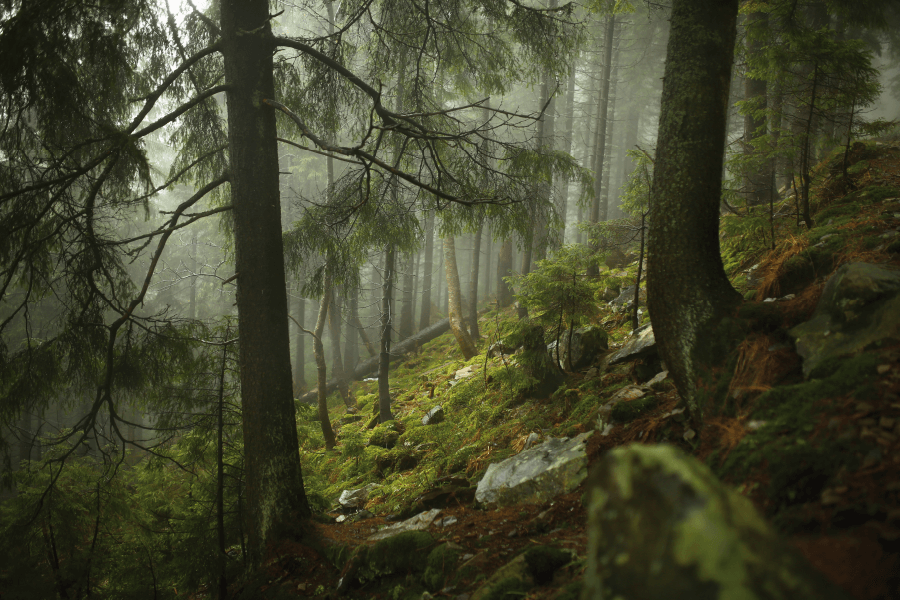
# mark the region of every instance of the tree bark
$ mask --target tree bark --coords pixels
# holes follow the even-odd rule
[[[405,263],[405,269],[403,277],[403,293],[398,337],[401,341],[409,337],[413,334],[413,285],[414,279],[413,274],[415,262],[413,254],[409,254]]]
[[[298,291],[298,297],[296,301],[294,310],[299,327],[295,325],[296,329],[295,338],[295,356],[293,374],[294,388],[294,396],[298,395],[307,388],[307,384],[305,374],[305,337],[299,326],[305,326],[305,312],[306,300],[300,296]]]
[[[746,199],[749,206],[765,204],[768,198],[767,190],[769,178],[761,161],[757,167],[749,166],[745,169],[743,185]],[[755,154],[754,140],[766,134],[765,128],[766,122],[765,115],[755,115],[751,110],[744,117],[744,152],[748,155]],[[768,20],[768,14],[763,12],[754,12],[747,15],[746,26],[748,32],[747,53],[752,56],[764,52],[762,39],[751,34],[751,30],[762,27],[766,27]],[[747,76],[744,80],[744,100],[749,103],[755,103],[754,110],[760,110],[766,106],[767,84],[766,79],[757,79]]]
[[[578,59],[576,55],[569,70],[569,79],[567,85],[564,128],[563,150],[568,154],[572,154],[574,126],[574,103],[576,75],[576,66]],[[561,244],[565,244],[565,234],[568,215],[568,210],[569,182],[568,177],[562,176],[560,183],[558,208],[562,218],[563,226],[560,235]]]
[[[472,257],[471,266],[471,274],[469,284],[469,314],[467,319],[469,332],[474,342],[481,338],[480,337],[477,306],[478,300],[478,292],[479,272],[481,249],[481,242],[484,225],[483,219],[480,223],[473,239]]]
[[[497,301],[500,308],[505,308],[511,305],[513,300],[512,288],[507,283],[504,278],[511,275],[513,266],[512,257],[512,239],[508,238],[502,244],[498,258],[497,269]]]
[[[269,5],[268,0],[247,0],[240,3],[222,2],[220,24],[224,39],[223,56],[227,90],[229,157],[234,224],[240,345],[240,367],[250,560],[258,565],[268,542],[301,533],[300,526],[311,514],[304,491],[293,402],[287,308],[281,222],[276,124],[274,111],[260,102],[261,98],[275,98]]]
[[[741,300],[726,276],[722,265],[719,243],[719,209],[729,87],[736,32],[737,0],[674,0],[670,38],[668,43],[650,216],[648,287],[648,304],[660,353],[686,405],[696,428],[702,424],[702,407],[698,404],[697,383],[700,373],[725,355],[727,343],[716,330],[721,321]]]
[[[337,291],[333,286],[331,292],[332,297],[331,302],[331,310],[329,310],[329,330],[331,339],[332,353],[333,374],[338,383],[341,398],[348,409],[353,409],[355,405],[350,393],[350,389],[345,375],[341,349],[341,308],[337,296]]]
[[[330,273],[325,279],[323,293],[313,334],[313,342],[315,359],[317,366],[317,400],[318,414],[326,446],[329,450],[334,448],[336,444],[335,435],[331,426],[328,412],[327,399],[327,366],[322,338],[332,296],[331,292],[332,284]]]
[[[383,285],[381,327],[381,343],[378,379],[379,383],[379,419],[382,424],[392,419],[389,380],[390,353],[392,321],[392,301],[395,255],[396,250],[394,244],[388,244],[386,253]]]
[[[451,328],[466,361],[477,355],[477,351],[471,337],[465,327],[461,298],[461,292],[455,253],[455,242],[453,236],[449,236],[443,239],[445,270],[448,290],[449,316]]]
[[[349,307],[348,324],[343,365],[345,374],[352,373],[359,361],[359,341],[361,329],[357,329],[358,314],[359,288],[355,286],[353,290],[349,295]]]
[[[426,217],[425,226],[425,245],[420,319],[419,322],[419,329],[422,330],[428,327],[431,321],[431,311],[432,297],[431,293],[432,283],[433,259],[434,239],[434,217],[433,213],[429,212]]]

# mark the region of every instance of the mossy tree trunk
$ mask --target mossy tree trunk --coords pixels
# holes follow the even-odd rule
[[[261,561],[266,543],[299,533],[298,526],[311,514],[304,491],[293,402],[287,305],[283,251],[275,113],[260,100],[275,97],[271,26],[268,0],[248,0],[239,3],[223,2],[220,9],[225,73],[232,203],[233,207],[239,324],[239,355],[249,543],[248,551],[253,563]]]
[[[483,219],[479,224],[473,239],[471,270],[469,294],[469,314],[467,318],[469,332],[473,340],[478,340],[480,337],[477,306],[478,300],[478,288],[481,250],[481,243],[484,225]]]
[[[333,376],[338,382],[339,392],[342,400],[348,409],[355,408],[355,403],[351,396],[350,389],[344,367],[341,349],[341,340],[342,320],[341,307],[338,300],[337,290],[333,287],[331,291],[331,306],[329,312],[329,329],[331,340],[332,354]]]
[[[336,444],[336,438],[331,426],[328,412],[327,399],[328,388],[327,383],[327,367],[324,348],[322,339],[332,296],[332,279],[330,274],[326,274],[323,289],[323,293],[313,334],[314,353],[317,367],[317,400],[318,414],[326,446],[329,450],[334,448]]]
[[[502,244],[498,258],[497,267],[497,301],[500,308],[511,306],[513,297],[511,288],[503,278],[511,275],[513,263],[512,258],[512,239],[506,239]]]
[[[648,287],[648,305],[661,354],[697,428],[702,422],[701,408],[698,403],[697,382],[701,373],[723,355],[717,327],[742,299],[725,276],[719,248],[719,210],[729,88],[736,31],[737,0],[675,0],[673,7],[665,71],[650,217]]]
[[[430,211],[425,218],[425,244],[423,264],[423,277],[419,329],[425,329],[430,325],[431,319],[431,311],[432,297],[431,293],[433,264],[434,238],[434,216]]]

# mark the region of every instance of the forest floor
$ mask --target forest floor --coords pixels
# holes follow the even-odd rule
[[[593,435],[586,446],[590,465],[598,461],[612,448],[632,443],[673,443],[705,462],[722,480],[750,498],[759,510],[824,576],[860,600],[900,598],[900,345],[882,347],[843,363],[841,370],[819,382],[804,382],[799,358],[783,332],[810,318],[829,275],[842,264],[861,261],[900,268],[900,212],[900,141],[858,149],[849,175],[855,191],[845,192],[833,159],[818,166],[812,199],[816,226],[810,232],[797,226],[790,198],[778,206],[774,251],[765,226],[741,231],[734,216],[723,217],[723,252],[729,276],[750,303],[795,294],[778,302],[780,323],[769,331],[751,333],[737,351],[729,388],[737,409],[708,419],[700,442],[683,440],[683,426],[671,417],[679,399],[673,389],[658,393],[651,410],[601,436]],[[331,548],[365,546],[374,531],[422,509],[424,500],[452,479],[459,491],[444,498],[441,517],[456,517],[452,525],[427,529],[438,540],[458,544],[464,565],[435,596],[467,600],[485,579],[529,546],[553,546],[586,556],[587,537],[582,488],[547,503],[490,510],[478,508],[464,486],[477,484],[487,465],[517,453],[529,432],[558,437],[595,429],[596,411],[613,392],[635,382],[628,367],[574,372],[550,398],[522,398],[507,365],[480,357],[464,362],[449,333],[406,358],[391,375],[400,444],[392,451],[367,447],[365,420],[341,424],[345,409],[335,406],[331,412],[341,445],[335,453],[322,450],[314,421],[300,427],[308,489],[323,515],[313,527]],[[342,574],[335,562],[298,543],[273,547],[264,570],[233,587],[236,598],[335,597]],[[411,576],[371,580],[346,592],[350,598],[431,598]],[[374,482],[383,484],[366,505],[373,518],[336,523],[335,501],[340,492]],[[574,561],[557,572],[551,583],[531,589],[526,598],[577,598],[584,561]],[[605,311],[598,322],[609,332],[611,348],[625,341],[631,328],[625,315]],[[500,338],[512,315],[493,311],[482,319],[483,348]],[[354,384],[362,415],[368,415],[375,401],[375,383]],[[440,402],[448,413],[447,423],[432,427],[418,426],[423,413]],[[450,386],[454,373],[467,365],[479,369],[469,383]],[[628,285],[637,265],[604,273]],[[419,449],[414,468],[400,466],[413,446]],[[762,419],[788,423],[776,430],[755,426]],[[803,269],[802,256],[814,269]]]

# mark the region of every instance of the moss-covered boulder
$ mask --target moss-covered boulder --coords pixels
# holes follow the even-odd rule
[[[826,581],[763,520],[748,499],[721,484],[706,466],[672,446],[632,445],[612,450],[598,465],[588,482],[590,497],[588,504],[589,547],[582,599],[609,598],[666,598],[672,600],[755,599],[844,599],[850,596]]]
[[[863,263],[853,263],[841,266],[828,281],[812,319],[790,330],[790,335],[794,338],[798,354],[803,358],[803,374],[808,377],[817,367],[830,358],[856,353],[870,346],[897,343],[900,339],[900,272],[875,265]]]
[[[429,590],[433,592],[440,590],[455,573],[459,562],[459,558],[462,551],[462,547],[453,543],[444,543],[432,550],[428,556],[426,568],[422,578],[423,585]]]
[[[373,430],[369,440],[369,445],[388,449],[392,449],[396,444],[400,436],[399,426],[396,421],[389,421],[389,422],[379,425]]]

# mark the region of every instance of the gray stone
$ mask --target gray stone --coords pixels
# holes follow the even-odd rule
[[[637,335],[630,340],[620,349],[610,356],[608,364],[613,365],[626,362],[653,357],[657,356],[657,348],[653,331],[652,326],[646,325],[639,329]]]
[[[384,539],[407,531],[414,531],[426,529],[433,524],[435,520],[441,511],[440,509],[431,509],[399,523],[384,528],[367,538],[371,541]]]
[[[431,425],[439,423],[444,420],[444,411],[441,405],[437,405],[431,409],[422,417],[421,421],[422,425]]]
[[[645,383],[644,384],[645,386],[657,391],[661,391],[665,389],[672,383],[668,378],[668,371],[662,371]]]
[[[342,507],[350,509],[361,508],[366,502],[371,491],[381,486],[375,483],[371,483],[361,488],[350,490],[344,490],[339,497],[338,502]]]
[[[455,379],[460,380],[465,379],[472,376],[479,368],[475,365],[471,365],[458,370],[455,373]]]
[[[567,331],[560,336],[559,345],[559,360],[564,368],[571,371],[583,369],[591,365],[600,355],[608,350],[608,336],[605,330],[600,327],[592,326],[575,330],[571,335],[571,355],[569,354],[570,346],[569,340],[571,332]],[[556,340],[547,347],[552,359],[556,361]]]
[[[747,498],[719,482],[705,465],[672,446],[635,444],[612,450],[599,462],[587,485],[590,499],[587,504],[589,541],[581,600],[600,598],[664,598],[671,600],[745,599],[749,600],[846,599],[850,596],[830,583],[769,526]]]
[[[828,280],[812,319],[790,330],[790,334],[794,339],[798,355],[802,356],[804,376],[808,378],[815,368],[827,359],[856,353],[872,345],[897,343],[900,339],[900,275],[897,271],[866,263],[843,264]]]
[[[488,349],[488,356],[492,358],[499,357],[503,355],[511,355],[516,349],[506,344],[503,340],[499,340],[491,345]]]
[[[501,462],[490,465],[476,488],[476,501],[489,506],[506,506],[518,504],[540,504],[560,495],[572,491],[586,478],[587,458],[585,447],[586,440],[594,433],[590,431],[569,439],[565,438],[559,439],[553,438],[542,444]]]

